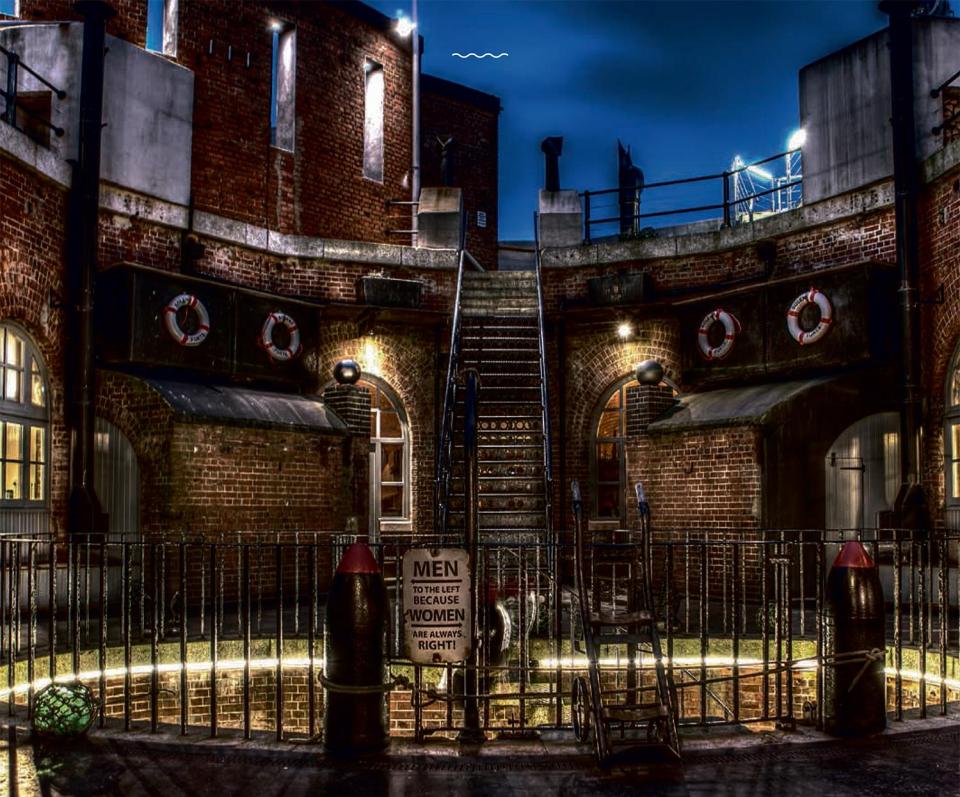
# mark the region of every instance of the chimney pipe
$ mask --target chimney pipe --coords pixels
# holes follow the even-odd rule
[[[78,149],[70,192],[67,245],[67,270],[71,293],[74,344],[71,427],[71,489],[68,517],[68,529],[71,534],[105,531],[103,514],[94,489],[95,374],[93,333],[94,287],[96,273],[99,223],[99,192],[106,22],[116,12],[103,0],[81,0],[73,6],[83,17],[83,49],[82,53]]]
[[[541,144],[541,150],[545,156],[545,190],[551,192],[555,192],[560,190],[559,168],[558,160],[562,152],[563,137],[546,137]]]
[[[919,3],[885,0],[879,4],[880,10],[890,16],[888,32],[889,41],[894,169],[896,246],[900,278],[902,365],[902,392],[900,438],[901,489],[896,508],[900,511],[900,525],[915,525],[925,515],[919,468],[921,424],[919,281],[917,218],[918,168],[916,159],[912,14]],[[904,518],[908,511],[913,517],[912,523]]]

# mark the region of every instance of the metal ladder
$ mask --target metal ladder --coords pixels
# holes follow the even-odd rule
[[[658,751],[677,761],[680,757],[675,689],[664,664],[652,599],[651,574],[650,512],[639,483],[637,492],[640,521],[639,539],[632,532],[613,532],[609,542],[591,541],[592,590],[588,590],[585,534],[582,513],[582,500],[578,483],[572,483],[576,541],[576,596],[588,663],[588,677],[575,677],[572,687],[572,712],[575,735],[580,743],[588,740],[592,726],[596,754],[601,767],[637,757],[645,752]],[[617,653],[625,646],[627,655],[626,685],[621,688],[617,673],[604,673],[601,647],[613,647]],[[652,657],[655,677],[652,684],[644,685],[642,678],[645,668],[637,665],[643,653]],[[606,600],[597,582],[610,582]],[[617,568],[628,571],[626,577],[617,582]]]

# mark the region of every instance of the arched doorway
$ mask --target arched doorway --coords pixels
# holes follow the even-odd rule
[[[95,420],[95,444],[94,487],[102,509],[107,514],[110,533],[128,536],[139,536],[140,527],[139,485],[140,481],[137,457],[129,440],[115,425],[98,416]]]
[[[892,508],[900,485],[899,450],[899,415],[895,412],[883,412],[864,417],[852,424],[839,435],[829,449],[825,461],[825,528],[854,530],[877,527],[877,516],[880,511]]]

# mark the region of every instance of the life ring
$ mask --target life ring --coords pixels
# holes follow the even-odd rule
[[[261,330],[260,345],[274,361],[287,361],[295,358],[301,349],[300,334],[296,321],[290,316],[280,311],[276,311],[269,314]],[[273,333],[277,324],[284,326],[289,334],[289,344],[285,347],[278,347],[273,339]]]
[[[708,361],[719,360],[727,357],[733,348],[735,341],[741,330],[740,322],[728,311],[718,308],[705,316],[701,323],[698,333],[698,345],[701,352]],[[724,326],[724,339],[718,346],[711,346],[709,340],[709,329],[716,321]]]
[[[833,309],[831,303],[825,294],[812,287],[809,291],[798,296],[791,305],[787,313],[787,326],[790,334],[798,344],[803,345],[813,344],[822,338],[828,331],[833,322]],[[820,321],[812,331],[804,331],[799,325],[799,315],[807,305],[812,303],[816,304],[820,311]]]
[[[164,322],[169,335],[180,345],[186,347],[196,347],[203,343],[210,331],[210,322],[209,315],[204,305],[195,295],[183,293],[171,300],[164,310]],[[184,307],[188,308],[197,315],[198,324],[197,329],[194,333],[188,334],[182,329],[177,319],[178,311]]]

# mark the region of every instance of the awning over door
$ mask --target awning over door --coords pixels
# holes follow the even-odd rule
[[[321,399],[309,396],[279,393],[234,386],[220,386],[152,379],[142,380],[156,391],[177,414],[186,419],[217,421],[236,424],[304,429],[346,434],[348,426]]]

